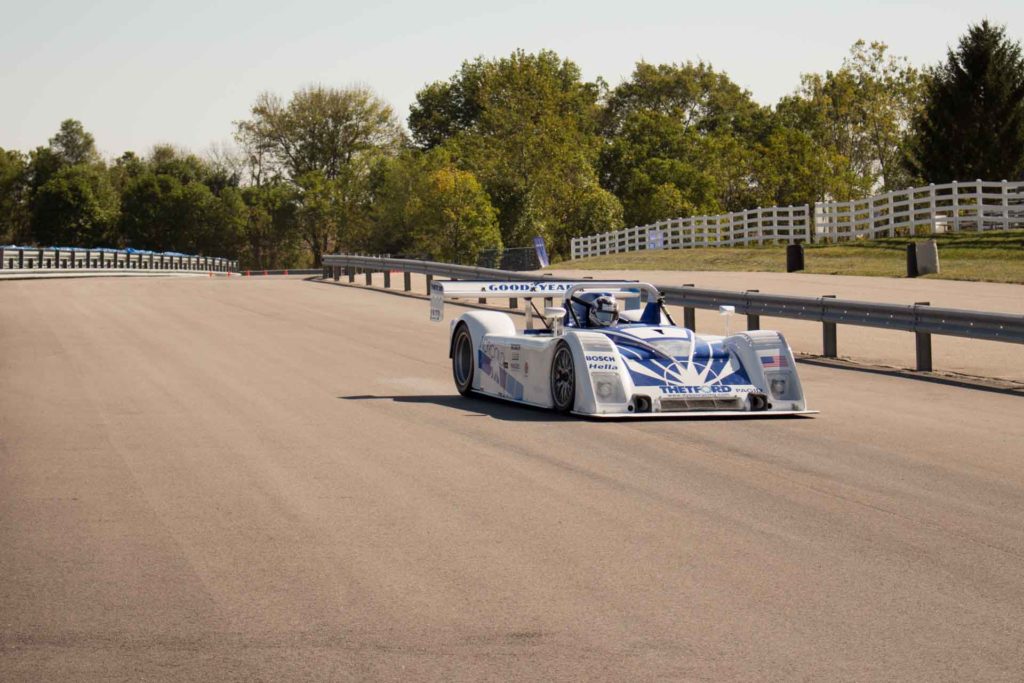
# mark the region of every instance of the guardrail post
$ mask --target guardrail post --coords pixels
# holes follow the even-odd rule
[[[829,322],[823,322],[823,356],[827,358],[837,358],[837,327],[835,323]],[[822,299],[830,298],[834,299],[837,295],[824,295]]]
[[[692,331],[695,331],[696,325],[696,311],[695,307],[689,306],[684,306],[683,313],[684,311],[684,327]],[[696,285],[692,284],[684,284],[683,287],[693,287]]]
[[[4,251],[3,247],[0,247],[0,269],[1,271],[4,267],[5,262],[4,257]]]
[[[433,277],[431,274],[426,274],[426,294],[430,296]]]
[[[916,370],[924,372],[931,372],[933,368],[932,361],[931,333],[915,332],[916,340]],[[929,306],[931,302],[915,302],[915,327],[917,323],[917,306]]]
[[[390,288],[391,284],[390,279],[390,270],[386,269],[383,271],[384,279],[384,288]]]
[[[18,252],[18,268],[20,269],[24,268],[24,249],[20,249]]]
[[[353,283],[355,278],[355,269],[351,266],[347,266],[346,269],[347,278],[349,283]]]
[[[372,286],[372,271],[368,269],[365,272],[365,282],[366,286]]]
[[[408,292],[411,291],[411,273],[407,271],[403,273],[403,279],[404,291]]]
[[[760,329],[760,314],[752,314],[748,312],[747,315],[747,331]],[[751,289],[746,292],[749,293],[758,293],[759,289]],[[747,304],[749,309],[750,304],[748,299]]]
[[[332,266],[332,274],[333,278],[336,282],[340,280],[341,272],[341,266]]]

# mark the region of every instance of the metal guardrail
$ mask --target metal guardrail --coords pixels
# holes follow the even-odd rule
[[[842,299],[829,296],[809,297],[707,289],[685,286],[681,287],[658,287],[668,304],[684,307],[684,326],[694,330],[696,308],[717,310],[722,305],[734,306],[737,313],[747,315],[748,329],[759,329],[761,316],[822,322],[823,356],[833,358],[838,356],[836,329],[838,325],[864,326],[910,332],[916,334],[917,370],[932,371],[931,334],[1024,344],[1024,315],[1019,315],[933,307],[924,301],[909,305],[885,304]],[[323,277],[338,280],[344,272],[352,283],[358,271],[362,271],[367,285],[372,285],[372,275],[377,272],[384,273],[384,286],[390,288],[392,272],[404,274],[404,291],[411,291],[411,272],[427,275],[427,295],[433,278],[533,281],[539,279],[536,274],[414,260],[347,255],[330,255],[323,258]],[[518,308],[518,302],[513,298],[509,307]],[[543,275],[555,282],[566,279]]]
[[[264,276],[289,275],[313,275],[321,273],[321,269],[314,268],[310,269],[248,269],[239,272],[243,276],[249,277]]]
[[[0,246],[0,270],[73,270],[84,269],[103,270],[112,269],[174,271],[221,272],[237,271],[238,262],[226,258],[130,250],[20,247],[16,246]]]

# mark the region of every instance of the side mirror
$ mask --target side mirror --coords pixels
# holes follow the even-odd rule
[[[556,336],[560,335],[562,331],[562,323],[566,314],[566,309],[563,307],[545,307],[543,313],[543,318]]]
[[[725,336],[730,336],[729,325],[730,316],[735,315],[735,306],[731,305],[719,305],[719,313],[725,320]]]

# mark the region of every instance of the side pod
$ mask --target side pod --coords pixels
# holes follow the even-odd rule
[[[769,410],[806,411],[806,403],[792,352],[781,332],[757,330],[738,333],[727,337],[723,343],[740,360],[752,383],[764,392],[769,398],[770,406]]]

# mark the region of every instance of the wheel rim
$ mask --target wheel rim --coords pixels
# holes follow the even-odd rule
[[[454,355],[455,359],[455,368],[456,380],[459,385],[463,387],[468,383],[472,369],[472,352],[471,343],[467,334],[461,333],[456,342],[456,347]]]
[[[573,398],[575,378],[571,352],[563,347],[556,353],[552,375],[552,386],[556,404],[564,408]]]

